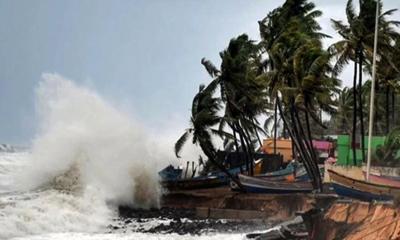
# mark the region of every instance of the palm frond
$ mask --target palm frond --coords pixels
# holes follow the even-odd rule
[[[188,130],[186,130],[184,134],[179,138],[175,144],[174,148],[175,154],[177,158],[180,158],[179,154],[181,151],[184,145],[187,141],[190,134],[190,131]]]

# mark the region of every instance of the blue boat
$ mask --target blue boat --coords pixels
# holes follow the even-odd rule
[[[332,186],[334,190],[338,195],[351,198],[357,199],[363,201],[367,201],[369,202],[374,200],[377,201],[388,201],[394,199],[390,196],[384,195],[378,195],[363,191],[360,191],[354,188],[344,186],[336,183],[332,183]]]
[[[228,185],[230,179],[228,177],[225,173],[219,171],[209,173],[207,176],[198,176],[191,178],[181,178],[182,170],[180,169],[180,173],[175,169],[171,169],[171,165],[159,172],[159,174],[162,177],[161,181],[161,185],[165,188],[171,190],[185,190],[206,188],[210,188],[223,186]],[[228,170],[229,173],[235,176],[241,172],[241,167],[229,169]]]
[[[175,168],[171,165],[168,166],[160,171],[158,173],[161,178],[162,181],[173,181],[181,178],[183,170],[178,168]]]
[[[338,195],[358,199],[364,201],[371,201],[375,200],[380,201],[385,201],[392,200],[394,196],[398,196],[400,193],[400,188],[391,186],[377,184],[361,180],[358,180],[338,173],[334,171],[329,169],[328,171],[333,187],[335,191]]]

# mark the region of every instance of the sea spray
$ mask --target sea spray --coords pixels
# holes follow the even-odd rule
[[[56,74],[44,74],[37,90],[37,108],[40,125],[38,134],[33,142],[32,155],[32,165],[21,174],[20,186],[30,189],[53,182],[55,178],[73,170],[80,172],[75,175],[69,173],[70,177],[79,178],[79,184],[85,186],[89,185],[100,189],[105,193],[107,201],[119,204],[133,204],[139,207],[152,207],[157,206],[159,199],[159,188],[157,172],[163,161],[168,161],[167,156],[162,156],[156,150],[139,124],[106,102],[92,90],[78,86],[74,83]],[[70,182],[77,185],[77,179]],[[145,200],[137,194],[146,196]]]
[[[22,193],[12,196],[0,196],[0,239],[8,239],[13,237],[61,232],[80,232],[91,233],[104,232],[110,222],[114,214],[113,210],[105,204],[104,199],[100,192],[96,189],[87,186],[84,193],[78,196],[68,193],[50,189]]]
[[[7,167],[3,178],[10,181],[1,189],[10,192],[0,195],[0,239],[21,236],[59,232],[106,232],[108,226],[116,216],[116,207],[121,204],[145,208],[159,206],[160,190],[157,171],[173,161],[172,146],[168,147],[168,154],[164,151],[168,143],[151,140],[142,126],[133,119],[106,102],[96,93],[56,74],[44,74],[36,90],[36,103],[39,126],[37,134],[32,143],[32,148],[24,155],[26,160],[11,173],[12,167]],[[0,160],[0,166],[5,162]]]

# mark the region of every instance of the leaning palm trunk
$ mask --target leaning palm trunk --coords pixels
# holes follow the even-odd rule
[[[303,153],[303,158],[304,158],[308,159],[310,167],[310,169],[314,177],[315,176],[319,180],[320,176],[317,165],[317,161],[315,155],[313,151],[312,144],[311,140],[309,140],[302,127],[297,109],[294,105],[294,103],[292,103],[292,110],[293,108],[292,115],[292,122],[294,127],[294,131],[297,136],[298,141],[302,144],[300,144],[301,149],[300,149]]]
[[[276,100],[275,101],[274,117],[274,137],[273,141],[274,149],[274,154],[278,153],[277,152],[276,149],[277,151],[277,110],[278,112]]]
[[[357,165],[356,156],[355,141],[356,143],[356,135],[357,117],[357,89],[356,91],[357,83],[357,62],[358,61],[354,60],[354,67],[353,86],[353,122],[352,137],[351,146],[353,154],[353,164],[356,165]]]
[[[362,80],[362,72],[363,60],[363,56],[362,47],[359,52],[359,81],[358,85],[359,93],[358,91],[359,110],[360,125],[361,143],[361,148],[362,158],[362,162],[365,162],[365,144],[364,140],[365,132],[364,126],[363,107]]]
[[[322,191],[322,183],[320,178],[316,175],[315,174],[312,167],[313,163],[309,155],[305,152],[304,147],[304,142],[299,142],[299,137],[291,128],[283,112],[280,100],[278,96],[276,96],[276,98],[277,106],[285,127],[292,140],[293,143],[298,150],[303,160],[305,168],[306,168],[307,172],[312,180],[312,182],[314,189],[319,189],[317,190]],[[296,126],[296,124],[293,124],[294,129]]]
[[[312,138],[312,134],[310,125],[310,121],[309,114],[306,108],[305,114],[306,126],[309,145],[311,152],[312,155],[314,159],[317,159],[317,154],[316,156],[315,150],[313,146]],[[307,108],[309,107],[308,101],[306,104]]]
[[[308,112],[306,110],[305,114],[307,127],[308,136],[309,140],[309,143],[311,147],[311,152],[313,156],[315,162],[316,161],[318,160],[317,156],[315,152],[315,150],[312,143],[312,135],[310,125],[310,121]],[[320,180],[321,178],[321,176],[318,165],[317,166],[317,170],[316,168],[317,176]]]
[[[239,180],[232,175],[226,168],[215,160],[217,155],[216,155],[215,151],[214,151],[210,148],[208,143],[204,142],[200,142],[200,146],[203,150],[204,154],[206,155],[209,161],[217,167],[220,171],[224,173],[234,182],[242,189],[243,187]]]
[[[249,174],[250,170],[250,159],[248,157],[247,151],[247,147],[246,143],[244,139],[243,132],[238,124],[239,123],[234,123],[233,125],[236,131],[238,132],[241,144],[242,151],[245,153],[245,158],[246,170]]]
[[[251,147],[252,149],[249,138],[243,129],[247,130],[241,126],[239,120],[237,123],[237,128],[239,131],[239,135],[240,135],[243,142],[242,144],[246,147],[243,149],[246,157],[247,162],[247,166],[248,174],[252,176],[253,174],[253,157],[251,151]]]
[[[391,101],[392,107],[392,113],[391,111],[392,115],[391,117],[392,123],[392,124],[394,127],[396,123],[395,122],[395,92],[393,89],[391,93],[392,95],[392,103]]]
[[[254,148],[252,144],[251,139],[249,132],[246,128],[244,128],[244,132],[246,137],[245,138],[248,148],[247,147],[248,152],[247,153],[250,160],[250,176],[253,176],[254,174]]]
[[[386,98],[385,108],[386,116],[386,120],[385,118],[386,122],[385,126],[386,128],[386,134],[389,134],[390,125],[389,118],[390,118],[389,107],[390,103],[389,102],[389,85],[387,85],[386,88],[386,94],[385,92]]]
[[[258,142],[260,146],[260,148],[262,147],[262,143],[261,139],[257,130],[257,126],[253,118],[251,118],[251,122],[253,127],[253,130],[257,138]]]

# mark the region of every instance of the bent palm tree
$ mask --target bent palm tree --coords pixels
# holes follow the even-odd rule
[[[215,90],[213,86],[206,87],[200,84],[199,91],[195,96],[192,103],[192,108],[191,110],[192,114],[190,122],[191,127],[187,129],[183,135],[179,138],[175,144],[175,153],[178,158],[180,158],[179,154],[190,136],[192,137],[192,143],[200,146],[203,152],[207,157],[209,161],[215,165],[221,172],[223,172],[240,186],[241,185],[224,166],[217,161],[217,152],[213,144],[212,139],[212,134],[221,134],[221,132],[211,128],[220,122],[220,118],[217,114],[221,108],[220,99],[212,96]]]
[[[364,132],[364,116],[362,104],[363,103],[362,90],[362,85],[363,67],[368,61],[372,63],[373,41],[374,32],[369,31],[375,27],[376,0],[360,0],[360,9],[358,15],[356,14],[352,0],[348,0],[346,7],[347,25],[341,21],[331,20],[334,28],[343,39],[335,43],[330,47],[330,51],[337,56],[337,60],[335,68],[339,71],[350,61],[354,62],[353,87],[353,124],[352,141],[354,147],[357,125],[357,112],[359,116],[361,140],[362,156],[363,162],[365,159]],[[378,54],[384,58],[386,54],[394,50],[392,43],[394,39],[398,38],[398,34],[392,26],[399,23],[395,21],[388,21],[384,18],[390,15],[396,10],[392,9],[381,14],[379,18],[379,26],[378,41],[379,49]],[[353,160],[356,165],[356,151],[353,146]],[[358,76],[358,87],[357,84],[357,74]],[[382,9],[382,5],[380,5],[380,10]]]

